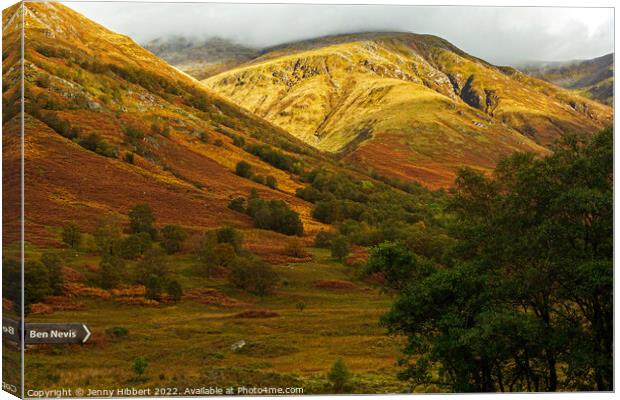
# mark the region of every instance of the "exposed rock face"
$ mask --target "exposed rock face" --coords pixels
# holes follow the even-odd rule
[[[479,109],[482,109],[482,104],[483,104],[481,91],[474,86],[475,75],[471,75],[466,82],[462,89],[461,88],[460,96],[463,101],[472,107]]]

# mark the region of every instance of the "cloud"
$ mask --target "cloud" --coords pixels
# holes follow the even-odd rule
[[[510,7],[419,6],[270,4],[175,3],[65,2],[68,6],[114,31],[126,34],[141,43],[160,37],[175,35],[198,37],[216,36],[231,39],[243,44],[260,48],[287,42],[331,34],[367,31],[403,31],[434,34],[445,38],[466,52],[496,64],[517,64],[530,61],[554,61],[593,58],[613,51],[614,27],[613,8]]]

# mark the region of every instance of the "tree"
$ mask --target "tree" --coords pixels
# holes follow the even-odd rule
[[[132,371],[138,375],[141,376],[145,373],[148,366],[148,363],[144,357],[139,357],[134,360],[132,367]]]
[[[305,257],[309,254],[305,250],[303,244],[299,239],[294,237],[289,240],[288,241],[285,248],[285,254],[292,257],[301,258]]]
[[[333,233],[325,231],[322,230],[316,234],[314,244],[316,247],[323,248],[331,248],[331,245],[334,235]]]
[[[346,364],[342,358],[338,358],[336,362],[332,366],[327,376],[328,379],[332,384],[333,389],[335,393],[341,393],[345,391],[351,377],[351,374]]]
[[[347,239],[344,235],[339,235],[332,241],[331,246],[331,256],[341,262],[346,258],[349,253],[349,244]]]
[[[243,241],[243,237],[242,233],[233,227],[229,226],[217,229],[216,232],[217,243],[227,243],[231,245],[237,252],[242,249]]]
[[[146,279],[146,298],[154,300],[160,300],[162,292],[162,282],[160,276],[152,274]]]
[[[162,230],[162,244],[168,254],[173,254],[179,251],[183,242],[187,238],[187,234],[180,226],[174,225],[166,225]]]
[[[78,226],[75,222],[71,222],[63,226],[62,237],[63,242],[71,248],[78,250],[80,246],[81,242],[82,236],[79,225]]]
[[[115,288],[122,283],[125,264],[120,258],[110,255],[104,255],[101,260],[99,266],[99,284],[102,288],[107,289]]]
[[[231,271],[228,277],[230,282],[237,287],[259,296],[264,296],[271,293],[279,279],[277,275],[273,270],[269,264],[261,260],[243,257],[237,257],[231,267]]]
[[[58,255],[54,253],[47,252],[42,255],[40,260],[47,269],[47,271],[49,278],[49,283],[52,294],[56,295],[60,295],[64,290],[64,276],[62,270],[62,261]]]
[[[251,178],[253,174],[252,172],[252,168],[250,164],[244,161],[240,161],[236,164],[235,173],[239,176],[245,178]]]
[[[402,242],[390,242],[388,241],[371,248],[370,256],[364,271],[368,275],[375,273],[379,273],[383,275],[385,279],[385,283],[390,287],[397,290],[401,290],[413,280],[419,279],[429,275],[433,271],[432,264],[419,261],[415,254],[408,249]]]
[[[98,221],[94,234],[95,242],[102,255],[118,255],[120,245],[122,237],[122,228],[120,218],[115,215],[108,215]]]
[[[129,259],[135,259],[142,255],[151,248],[152,244],[150,234],[142,232],[144,233],[134,234],[130,235],[123,239],[120,244],[120,249],[119,253],[122,258]]]
[[[303,312],[306,308],[306,304],[302,301],[300,301],[296,303],[296,308],[301,312]]]
[[[168,279],[169,271],[169,267],[167,259],[161,250],[154,248],[146,252],[142,261],[137,264],[136,271],[136,282],[146,286],[148,280],[150,276],[154,275],[160,278],[160,281],[165,281]]]
[[[4,297],[10,300],[13,304],[13,309],[16,313],[21,314],[21,308],[22,288],[21,284],[22,280],[21,269],[21,263],[17,260],[4,257],[2,264],[2,292]]]
[[[178,281],[174,280],[173,280],[168,283],[167,290],[167,292],[171,299],[175,302],[177,302],[181,300],[183,296],[183,290],[181,285],[180,285]]]
[[[150,206],[146,203],[142,203],[135,206],[130,210],[128,214],[130,222],[130,228],[132,233],[148,233],[154,241],[157,232],[154,226],[155,218],[152,210]]]
[[[43,300],[43,298],[53,293],[50,285],[49,274],[47,269],[44,264],[39,261],[30,260],[25,262],[24,267],[24,306],[26,314],[29,313],[30,307],[33,303],[37,303]]]
[[[590,139],[573,135],[565,136],[551,155],[541,158],[519,153],[500,161],[492,177],[467,169],[459,171],[449,209],[455,214],[450,233],[457,241],[452,251],[449,267],[437,269],[428,276],[412,280],[401,291],[390,312],[382,320],[392,333],[400,333],[409,337],[401,377],[419,384],[429,383],[435,370],[441,367],[443,380],[451,391],[506,391],[612,390],[613,316],[613,133],[606,129]]]

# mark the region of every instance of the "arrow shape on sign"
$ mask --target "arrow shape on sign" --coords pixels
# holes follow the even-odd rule
[[[90,338],[91,334],[91,333],[88,328],[84,323],[82,326],[86,333],[86,335],[83,340],[82,343],[86,343],[86,341]]]

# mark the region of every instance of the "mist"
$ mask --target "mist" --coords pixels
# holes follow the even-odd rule
[[[263,4],[73,2],[72,2],[63,3],[93,20],[114,31],[125,34],[142,44],[159,37],[180,36],[197,38],[222,37],[250,47],[263,48],[283,43],[333,34],[369,31],[395,31],[433,34],[446,39],[468,53],[498,65],[515,65],[537,61],[559,61],[594,58],[613,51],[614,29],[614,14],[612,8],[508,7],[422,6]]]

